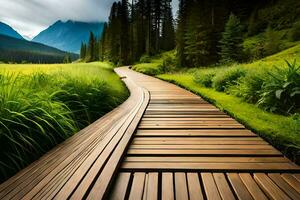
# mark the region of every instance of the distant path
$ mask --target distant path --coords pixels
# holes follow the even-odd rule
[[[133,71],[126,68],[119,68],[115,70],[124,80],[131,92],[130,98],[122,105],[96,122],[57,147],[37,161],[0,186],[0,199],[68,199],[96,199],[103,198],[110,194],[111,199],[165,199],[267,199],[300,199],[300,167],[291,162],[269,144],[221,111],[201,98],[172,84]]]

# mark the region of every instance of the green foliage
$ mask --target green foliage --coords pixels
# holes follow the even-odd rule
[[[127,98],[127,90],[117,76],[113,72],[111,67],[105,64],[93,63],[89,64],[49,65],[0,65],[0,80],[0,161],[0,181],[2,181],[33,161],[53,147],[111,110]]]
[[[226,91],[230,86],[235,85],[236,85],[238,80],[246,75],[246,73],[245,69],[241,68],[230,68],[227,70],[221,71],[221,73],[217,73],[216,75],[213,79],[213,88],[217,90],[218,91]]]
[[[151,61],[151,57],[148,55],[143,55],[140,59],[140,61],[138,62],[143,63],[150,63]]]
[[[291,30],[290,29],[289,38],[291,41],[299,41],[300,39],[300,21],[295,23],[294,24]]]
[[[206,63],[207,63],[207,57],[209,54],[208,47],[209,49],[208,42],[208,30],[201,26],[195,26],[197,27],[193,27],[193,29],[186,32],[185,35],[185,47],[184,47],[186,58],[192,66],[200,66]]]
[[[212,71],[204,72],[197,71],[199,72],[194,73],[194,81],[199,84],[205,87],[212,87],[214,76],[215,78],[216,72]]]
[[[244,59],[246,61],[251,61],[260,59],[264,57],[265,55],[265,48],[264,50],[265,43],[265,39],[264,34],[261,34],[251,37],[245,39],[243,43]]]
[[[265,34],[264,55],[265,54],[266,56],[271,55],[280,51],[280,44],[281,36],[269,26],[266,31]]]
[[[242,60],[242,53],[243,47],[242,49],[243,38],[242,27],[239,19],[235,15],[231,14],[226,24],[225,29],[225,30],[222,34],[222,38],[220,41],[220,46],[221,50],[220,53],[221,57],[221,61],[222,63],[226,63],[237,62]]]
[[[69,54],[66,54],[64,58],[63,63],[68,64],[66,63],[71,63],[72,62],[71,57]]]
[[[142,64],[137,64],[133,66],[133,70],[149,75],[153,76],[155,75],[162,74],[163,72],[162,68],[162,64],[160,63],[140,63]]]
[[[163,57],[163,62],[161,66],[162,68],[163,73],[170,72],[170,71],[174,71],[176,69],[177,65],[177,59],[176,61],[174,53],[173,55],[166,53]]]
[[[257,102],[260,98],[262,86],[264,82],[265,73],[256,69],[254,70],[248,70],[246,76],[242,77],[237,81],[237,85],[234,85],[229,88],[229,93],[241,98],[246,102],[256,104]]]
[[[288,68],[280,68],[276,67],[271,71],[268,72],[264,83],[262,87],[261,96],[258,102],[258,105],[269,111],[274,112],[288,114],[298,112],[300,112],[300,66],[296,66],[296,61],[292,63],[287,62]]]
[[[268,27],[266,26],[270,26],[276,30],[279,30],[288,28],[292,27],[293,23],[298,20],[300,19],[299,12],[300,14],[300,2],[297,0],[280,0],[278,1],[270,1],[265,5],[267,6],[262,6],[258,9],[255,20],[255,24],[256,28],[260,31],[262,31]]]
[[[178,63],[177,65],[177,60],[175,57],[176,55],[174,51],[168,51],[170,52],[165,52],[159,55],[154,57],[150,57],[146,55],[142,56],[141,61],[142,62],[133,66],[133,69],[139,72],[144,73],[148,75],[156,75],[172,71],[176,70]]]
[[[83,61],[86,57],[87,52],[87,48],[86,44],[82,43],[81,46],[80,53],[80,57]]]

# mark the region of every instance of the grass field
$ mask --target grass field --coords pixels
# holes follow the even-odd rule
[[[299,108],[300,100],[299,96],[300,92],[300,45],[298,45],[274,55],[251,63],[235,64],[224,66],[201,67],[197,68],[172,70],[165,73],[159,70],[155,75],[159,78],[176,84],[193,92],[201,96],[227,113],[264,138],[292,159],[300,163],[299,153],[300,151],[300,119]],[[141,63],[132,69],[148,74],[150,65],[152,72],[158,62],[156,57],[156,62],[145,65]],[[286,61],[295,67],[288,67]]]
[[[118,76],[113,72],[113,68],[110,64],[97,62],[88,64],[82,63],[70,64],[37,65],[27,64],[23,65],[5,64],[0,64],[0,160],[1,182],[43,154],[56,145],[99,118],[114,108],[125,100],[128,96],[128,90]]]

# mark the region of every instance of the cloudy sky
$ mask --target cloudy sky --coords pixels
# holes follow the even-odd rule
[[[0,0],[0,21],[7,24],[11,26],[22,35],[27,38],[32,38],[40,32],[58,20],[66,21],[70,19],[72,20],[89,22],[102,21],[106,21],[110,10],[111,4],[116,0]],[[174,11],[178,6],[178,0],[173,0]]]

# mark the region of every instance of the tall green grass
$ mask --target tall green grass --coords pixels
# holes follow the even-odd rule
[[[128,91],[117,75],[113,71],[112,67],[107,64],[93,63],[91,64],[47,65],[0,65],[0,169],[1,173],[0,178],[1,182],[21,169],[50,149],[108,112],[121,103],[128,97]]]

